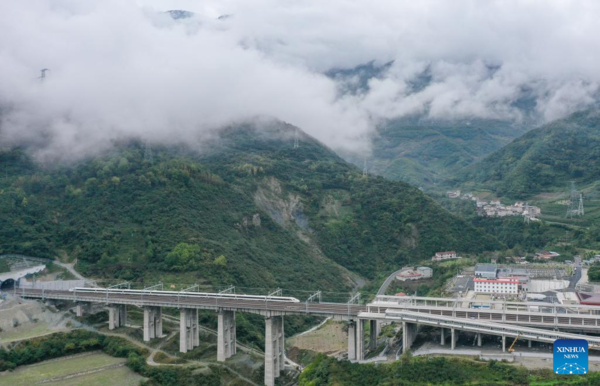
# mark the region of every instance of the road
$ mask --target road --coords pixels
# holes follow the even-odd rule
[[[574,267],[574,273],[570,280],[568,291],[575,291],[576,286],[582,276],[582,268],[580,264]]]
[[[63,263],[57,260],[54,260],[53,263],[67,270],[78,279],[81,280],[87,280],[84,276],[77,272],[74,268],[74,264]]]
[[[403,270],[401,269],[397,271],[396,271],[389,276],[388,277],[381,286],[377,294],[378,295],[385,295],[385,293],[387,290],[389,286],[394,280],[397,275]]]

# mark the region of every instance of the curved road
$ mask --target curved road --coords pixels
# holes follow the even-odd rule
[[[385,295],[385,293],[390,285],[398,274],[403,270],[401,269],[397,271],[396,271],[389,276],[388,277],[381,286],[378,292],[377,291],[377,295]]]

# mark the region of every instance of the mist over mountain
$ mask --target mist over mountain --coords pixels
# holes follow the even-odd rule
[[[368,6],[340,0],[325,3],[308,1],[285,5],[273,0],[216,2],[166,1],[101,1],[35,0],[27,3],[7,2],[0,4],[0,21],[4,27],[0,40],[0,103],[2,110],[0,142],[5,146],[34,144],[37,160],[76,159],[111,148],[116,141],[135,136],[153,144],[202,143],[215,129],[258,117],[274,117],[299,126],[334,149],[369,156],[375,132],[409,116],[417,116],[436,121],[492,120],[520,124],[524,122],[547,122],[597,103],[598,95],[598,26],[586,16],[598,13],[598,2],[507,2],[497,3],[462,1],[460,6],[441,1],[405,2],[376,2]],[[39,79],[41,68],[49,69],[43,82]]]
[[[563,119],[555,121],[526,133],[503,148],[491,154],[480,162],[471,166],[459,175],[459,180],[465,183],[490,189],[500,196],[523,199],[543,192],[566,191],[570,181],[576,182],[580,188],[597,182],[600,168],[600,110],[595,108],[575,113]]]

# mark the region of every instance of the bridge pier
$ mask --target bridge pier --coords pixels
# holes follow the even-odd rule
[[[364,328],[365,320],[363,319],[359,319],[357,320],[356,329],[356,361],[360,361],[364,360]]]
[[[264,381],[266,386],[275,386],[275,378],[279,377],[282,370],[284,370],[285,362],[284,331],[283,316],[272,316],[265,319],[265,371],[264,369],[265,379]]]
[[[77,303],[75,308],[76,316],[78,317],[82,317],[84,312],[83,308],[83,304],[79,303]]]
[[[162,308],[150,306],[150,307],[143,307],[144,314],[143,329],[143,340],[147,342],[154,338],[159,338],[163,336],[162,327]]]
[[[229,311],[219,310],[218,315],[218,331],[217,360],[223,362],[228,358],[236,354],[236,334],[235,311]]]
[[[440,342],[443,347],[445,344],[446,337],[445,336],[445,329],[443,328],[441,328],[441,335]]]
[[[369,348],[374,351],[377,347],[378,327],[378,321],[376,320],[370,320],[370,329]]]
[[[127,319],[127,310],[126,305],[122,304],[123,305],[112,305],[108,307],[109,313],[109,331],[126,325]]]
[[[458,332],[455,328],[451,328],[451,348],[453,351],[456,347],[456,343],[458,339]]]
[[[502,335],[502,352],[505,352],[506,350],[506,336],[504,335]]]
[[[531,348],[532,346],[532,341],[530,340],[528,340],[528,348]]]
[[[417,335],[418,324],[415,323],[403,322],[403,353],[410,349]]]
[[[477,346],[480,347],[482,346],[482,337],[481,333],[478,333],[477,336]]]
[[[182,308],[180,311],[180,352],[185,353],[195,347],[199,346],[198,309],[188,309]]]
[[[348,324],[348,360],[353,361],[351,360],[356,360],[356,321],[352,320],[350,320]]]

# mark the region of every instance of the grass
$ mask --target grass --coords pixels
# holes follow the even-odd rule
[[[92,353],[48,361],[38,364],[21,367],[13,372],[0,376],[0,384],[15,386],[28,386],[52,379],[57,378],[62,378],[47,384],[64,386],[77,385],[82,385],[91,386],[95,385],[110,386],[119,386],[138,385],[142,377],[123,367],[103,370],[94,373],[77,376],[76,374],[95,370],[107,366],[125,363],[126,360],[122,358],[116,358],[100,353]]]
[[[23,325],[14,330],[3,331],[0,341],[3,344],[16,341],[28,339],[45,335],[56,332],[56,330],[50,330],[45,322],[39,321],[38,323],[32,324]]]
[[[88,386],[137,386],[143,378],[126,367],[120,367],[118,368],[110,369],[95,373],[69,379],[47,383],[47,385],[74,386],[79,386],[83,385]]]
[[[7,259],[5,258],[0,258],[0,273],[10,272],[10,266]]]

